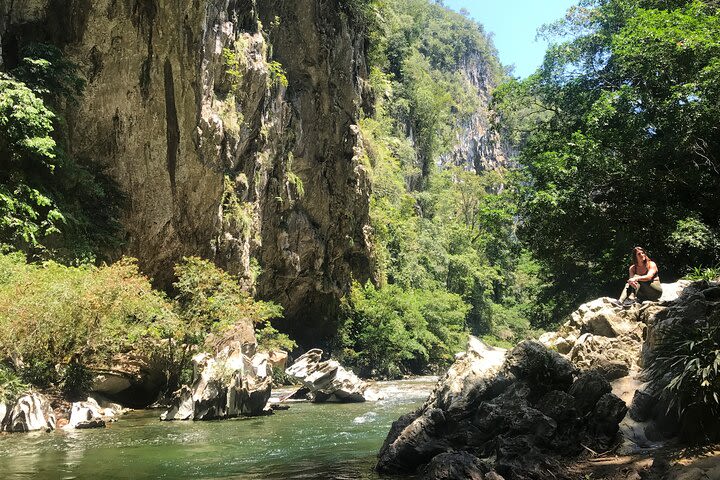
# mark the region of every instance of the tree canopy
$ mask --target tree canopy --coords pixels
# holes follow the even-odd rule
[[[526,80],[509,82],[498,90],[495,104],[502,113],[502,127],[521,149],[519,158],[524,175],[520,197],[520,234],[554,282],[546,296],[561,299],[558,308],[565,311],[582,300],[601,293],[616,294],[627,267],[630,249],[635,245],[645,246],[661,267],[661,276],[672,278],[687,272],[693,265],[711,265],[720,260],[720,212],[717,195],[720,190],[720,21],[717,2],[645,0],[591,0],[570,9],[565,18],[544,28],[544,34],[559,41],[548,50],[542,67]]]

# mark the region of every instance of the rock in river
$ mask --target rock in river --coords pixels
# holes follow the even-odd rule
[[[626,413],[625,403],[610,392],[609,382],[600,374],[593,372],[581,373],[568,359],[537,342],[524,341],[504,356],[502,350],[487,347],[477,338],[471,338],[466,353],[457,360],[423,406],[415,412],[406,415],[395,421],[379,454],[377,470],[388,473],[410,473],[429,463],[428,469],[438,468],[454,458],[434,458],[448,452],[465,452],[480,459],[484,465],[506,478],[537,478],[557,468],[556,456],[580,453],[584,445],[602,452],[616,441],[619,423]],[[465,455],[459,468],[475,468]]]
[[[379,399],[378,393],[371,388],[353,373],[345,369],[336,361],[332,360],[322,361],[322,350],[313,348],[297,359],[293,365],[286,369],[286,374],[302,382],[303,386],[309,390],[309,396],[313,402],[358,402],[371,401]]]
[[[206,353],[200,353],[193,358],[194,368],[194,381],[192,387],[185,385],[176,393],[170,408],[160,416],[162,420],[209,420],[236,417],[242,415],[260,415],[265,413],[265,407],[270,397],[272,379],[267,370],[267,354],[257,352],[252,358],[242,353],[242,348],[234,346],[227,346],[214,357]]]
[[[51,430],[55,428],[56,422],[56,418],[49,401],[44,395],[37,393],[30,393],[17,399],[12,409],[6,414],[2,424],[2,430],[10,432],[23,432],[39,430]]]

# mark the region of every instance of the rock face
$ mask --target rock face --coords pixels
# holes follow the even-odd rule
[[[332,360],[322,361],[321,359],[323,352],[319,349],[312,349],[297,359],[294,364],[285,370],[286,374],[301,382],[309,392],[310,397],[313,402],[363,402],[367,400],[377,400],[379,395],[353,373],[345,369],[336,361]]]
[[[242,348],[227,346],[215,358],[206,353],[197,354],[193,359],[194,369],[194,381],[192,387],[185,385],[177,392],[170,408],[160,416],[162,420],[210,420],[236,417],[242,415],[254,416],[263,414],[271,393],[272,379],[267,370],[267,354],[257,352],[252,358],[242,353]]]
[[[457,165],[478,173],[506,166],[511,153],[509,147],[502,142],[500,136],[492,127],[492,119],[493,113],[485,107],[476,112],[467,124],[465,124],[457,136],[456,143],[449,153],[440,158],[442,163]],[[461,70],[471,86],[475,88],[480,95],[483,105],[488,105],[490,100],[490,93],[495,86],[493,82],[488,63],[488,59],[477,53],[473,53],[466,56],[461,67]]]
[[[13,407],[8,411],[4,417],[1,430],[11,432],[26,432],[30,431],[54,429],[56,424],[56,418],[51,407],[48,399],[44,395],[37,393],[32,393],[19,397]]]
[[[366,88],[365,39],[353,26],[352,10],[342,2],[255,0],[206,0],[191,2],[141,0],[31,0],[0,3],[0,63],[10,69],[18,62],[20,49],[31,42],[50,42],[62,48],[67,58],[78,65],[87,82],[83,95],[63,113],[68,125],[68,153],[108,173],[127,197],[124,206],[125,247],[108,256],[126,254],[139,258],[142,269],[163,286],[171,281],[173,264],[186,254],[207,257],[252,283],[251,258],[257,261],[264,272],[258,280],[258,293],[282,303],[290,328],[300,342],[329,335],[339,298],[349,287],[351,278],[366,279],[371,273],[368,237],[369,180],[363,165],[357,123]]]
[[[433,458],[451,451],[462,451],[484,460],[501,475],[510,478],[540,478],[558,468],[551,456],[577,454],[586,446],[602,452],[617,440],[618,426],[627,409],[624,402],[611,393],[610,383],[596,372],[582,373],[576,377],[578,371],[566,358],[536,342],[523,342],[509,352],[501,364],[495,351],[486,347],[478,339],[472,339],[464,356],[457,360],[424,405],[417,411],[402,417],[394,423],[380,452],[377,467],[378,471],[392,473],[413,472],[420,466],[431,462],[445,464]]]
[[[104,398],[132,408],[144,408],[156,401],[166,381],[165,372],[165,365],[153,359],[131,353],[117,355],[106,365],[92,367],[94,378],[90,391]],[[157,346],[162,349],[162,344]],[[251,340],[254,341],[254,334]]]

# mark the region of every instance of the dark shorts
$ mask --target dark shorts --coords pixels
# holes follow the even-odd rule
[[[662,287],[660,281],[655,281],[651,282],[639,282],[639,288],[637,293],[637,297],[639,301],[649,300],[652,301],[657,301],[662,295]]]

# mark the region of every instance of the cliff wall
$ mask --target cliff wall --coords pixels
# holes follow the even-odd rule
[[[480,52],[473,52],[465,57],[460,68],[461,73],[476,90],[480,99],[480,108],[470,119],[462,125],[452,149],[440,159],[441,163],[461,166],[468,170],[473,170],[478,174],[482,172],[508,166],[509,160],[513,155],[512,149],[501,139],[499,134],[492,128],[494,113],[489,108],[492,90],[497,86],[489,64],[490,58]]]
[[[289,329],[303,343],[315,342],[330,333],[338,299],[349,286],[350,278],[366,279],[372,271],[367,234],[370,183],[360,160],[362,153],[356,125],[365,93],[366,68],[363,36],[339,1],[208,0],[174,1],[166,0],[14,0],[0,4],[0,36],[3,66],[11,68],[25,44],[45,41],[60,46],[69,60],[77,63],[88,84],[78,102],[65,110],[70,153],[81,160],[104,168],[125,193],[123,226],[126,239],[122,251],[108,253],[112,256],[133,255],[158,285],[168,286],[172,280],[172,265],[184,255],[209,257],[250,284],[260,269],[256,293],[284,305]]]

